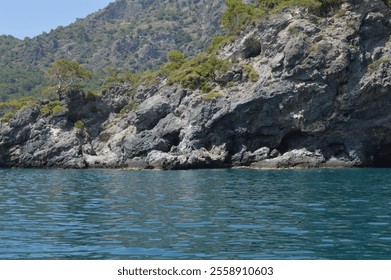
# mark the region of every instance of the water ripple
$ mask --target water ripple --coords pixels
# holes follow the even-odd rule
[[[391,259],[391,219],[391,204],[388,199],[391,195],[391,170],[386,169],[257,171],[253,170],[208,170],[161,172],[134,172],[110,170],[46,170],[0,169],[0,259],[7,259]]]

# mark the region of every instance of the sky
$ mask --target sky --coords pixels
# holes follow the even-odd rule
[[[76,20],[76,18],[82,18],[107,6],[110,2],[114,2],[114,0],[0,0],[0,35],[10,35],[22,39],[29,36],[31,38],[44,32],[48,32],[52,29],[54,29],[59,26],[64,26],[68,25]]]

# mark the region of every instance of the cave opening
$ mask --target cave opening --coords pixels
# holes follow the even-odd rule
[[[249,38],[245,40],[244,44],[244,48],[242,51],[242,57],[245,59],[251,58],[260,55],[262,51],[262,47],[260,41],[254,38]]]
[[[373,163],[374,167],[381,168],[390,168],[391,166],[391,144],[387,144],[385,145],[381,145],[375,154],[373,158]]]
[[[277,148],[280,152],[284,153],[289,151],[290,150],[304,147],[307,145],[308,141],[311,137],[306,133],[303,132],[299,130],[295,130],[288,132],[281,140],[280,144]]]

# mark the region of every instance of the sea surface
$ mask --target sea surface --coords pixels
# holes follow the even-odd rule
[[[335,259],[391,259],[391,169],[283,170],[270,171],[250,170],[139,171],[99,170],[64,170],[0,169],[0,259],[219,259],[289,259]]]

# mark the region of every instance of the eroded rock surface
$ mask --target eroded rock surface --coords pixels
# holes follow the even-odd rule
[[[38,109],[28,109],[19,112],[7,123],[0,124],[0,166],[42,167],[118,167],[148,169],[152,168],[177,169],[246,166],[257,168],[295,168],[374,166],[391,167],[391,44],[389,40],[391,33],[390,11],[381,0],[347,1],[336,15],[329,17],[317,17],[302,8],[286,9],[264,22],[243,31],[233,43],[224,47],[218,54],[221,58],[235,60],[241,65],[251,65],[261,77],[257,82],[248,81],[239,68],[216,78],[215,88],[219,90],[220,96],[211,100],[198,91],[166,86],[163,81],[152,88],[140,88],[136,97],[128,95],[128,89],[123,85],[114,86],[97,97],[90,99],[80,92],[73,92],[63,103],[66,111],[58,115],[43,118]],[[140,104],[136,109],[126,110],[127,104],[136,101]],[[74,123],[78,120],[83,120],[84,128],[75,128]],[[219,87],[229,82],[231,87]]]

